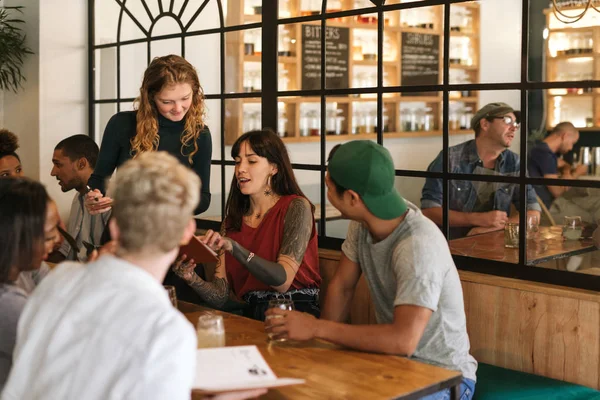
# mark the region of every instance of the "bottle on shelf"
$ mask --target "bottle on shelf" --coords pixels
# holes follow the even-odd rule
[[[288,136],[286,129],[287,124],[288,120],[285,113],[285,108],[280,106],[278,108],[278,125],[277,132],[278,136],[283,138],[284,137]]]
[[[430,107],[424,107],[423,110],[422,131],[431,131],[435,130],[434,121],[434,116],[432,112],[432,108]]]
[[[303,16],[309,16],[318,15],[320,14],[321,6],[321,0],[301,0],[300,5],[300,15]]]
[[[362,24],[376,24],[378,19],[377,13],[372,13],[368,14],[362,14],[355,16],[355,22]],[[354,9],[369,8],[373,7],[373,3],[368,0],[354,0]]]
[[[279,64],[278,73],[278,90],[281,91],[285,91],[289,90],[289,84],[288,71],[285,69],[280,65]]]
[[[286,27],[280,26],[279,30],[278,41],[278,56],[290,57],[295,55],[292,49],[291,39],[290,32]]]
[[[310,135],[310,128],[308,115],[308,111],[305,109],[301,109],[299,121],[299,126],[300,136],[305,137],[311,136]]]
[[[320,119],[319,114],[317,110],[310,110],[307,115],[309,120],[309,128],[310,136],[320,136]]]

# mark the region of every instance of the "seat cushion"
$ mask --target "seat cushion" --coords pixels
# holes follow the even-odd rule
[[[531,374],[498,367],[482,363],[479,363],[477,374],[477,382],[475,391],[474,400],[503,400],[507,399],[516,400],[532,400],[536,399],[547,400],[559,399],[562,400],[600,400],[600,392],[587,387],[562,381]]]

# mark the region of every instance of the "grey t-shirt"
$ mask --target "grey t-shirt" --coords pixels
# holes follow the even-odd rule
[[[36,287],[46,275],[50,272],[50,268],[46,262],[42,262],[39,269],[35,269],[33,270],[20,272],[18,277],[14,284],[16,286],[22,289],[28,294],[31,294]]]
[[[402,305],[414,305],[428,308],[433,312],[415,352],[412,356],[427,363],[461,371],[464,377],[476,380],[477,361],[469,354],[470,345],[466,327],[466,321],[461,283],[445,238],[439,229],[432,221],[425,217],[415,205],[408,202],[409,210],[404,221],[385,240],[375,243],[366,227],[354,221],[350,224],[347,236],[341,249],[349,259],[359,264],[368,284],[374,302],[378,324],[392,324],[394,317],[394,307]]]
[[[12,364],[13,351],[15,346],[18,321],[27,300],[27,294],[20,288],[11,284],[0,284],[0,393],[2,390],[8,377]]]

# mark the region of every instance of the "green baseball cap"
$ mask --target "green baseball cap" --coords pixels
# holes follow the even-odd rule
[[[328,165],[329,176],[334,182],[343,187],[357,192],[371,213],[377,217],[386,220],[397,218],[406,212],[407,204],[397,191],[394,185],[395,177],[395,171],[392,158],[388,150],[372,141],[364,140],[356,140],[341,145],[333,155]]]
[[[501,102],[496,102],[487,104],[475,113],[471,120],[471,128],[475,130],[481,120],[485,118],[492,117],[500,117],[505,115],[509,113],[514,113],[518,120],[520,117],[520,112],[515,110],[509,105],[505,103]]]

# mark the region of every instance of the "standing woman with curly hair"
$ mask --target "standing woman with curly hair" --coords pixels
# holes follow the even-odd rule
[[[105,181],[120,166],[129,159],[148,151],[166,151],[177,158],[181,163],[191,168],[201,179],[201,200],[195,211],[196,215],[205,211],[209,206],[211,198],[210,189],[210,167],[212,151],[211,133],[205,123],[205,107],[203,91],[195,68],[181,56],[169,55],[155,58],[145,71],[139,96],[134,103],[135,111],[126,111],[115,114],[109,121],[104,132],[97,164],[88,184],[94,190],[87,195],[86,204],[91,214],[110,210],[112,199],[103,196]]]
[[[19,177],[23,176],[23,170],[19,156],[15,153],[19,147],[17,135],[6,129],[0,129],[0,177]]]

